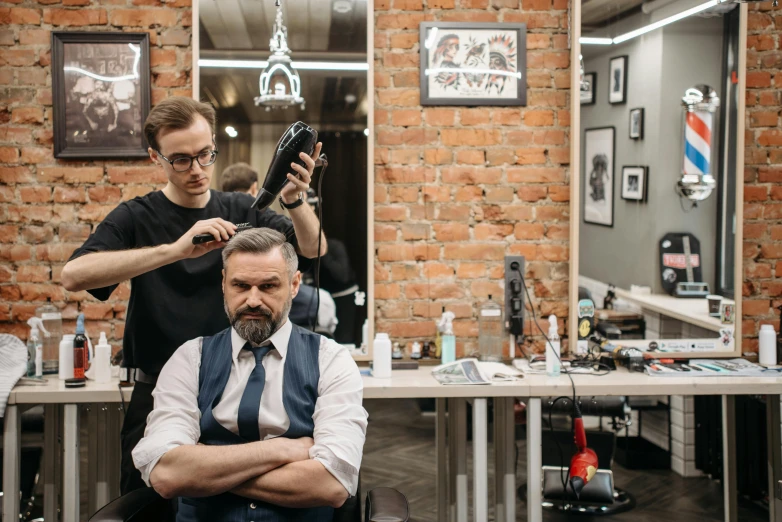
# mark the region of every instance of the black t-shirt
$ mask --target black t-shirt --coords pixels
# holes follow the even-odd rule
[[[228,327],[229,323],[224,310],[221,282],[222,250],[218,249],[197,258],[178,261],[133,278],[123,344],[124,366],[136,367],[151,375],[157,375],[174,351],[186,341],[201,336],[212,335]],[[248,222],[255,226],[272,228],[283,233],[295,247],[296,241],[292,224],[289,219],[267,209],[261,212],[250,209],[254,199],[249,194],[212,191],[206,208],[187,208],[175,205],[160,190],[122,203],[105,218],[81,247],[73,253],[71,260],[92,252],[126,250],[174,243],[198,221],[219,217],[236,224]],[[107,300],[117,285],[89,290],[90,294],[102,301]]]

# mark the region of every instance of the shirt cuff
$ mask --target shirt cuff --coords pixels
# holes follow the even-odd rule
[[[154,440],[147,438],[142,439],[132,452],[132,456],[135,467],[140,471],[142,478],[147,485],[150,486],[150,477],[154,468],[162,457],[169,451],[177,447],[187,444],[192,444],[188,441],[183,441],[172,433],[171,436],[161,439]]]
[[[340,482],[347,491],[351,497],[356,495],[358,487],[358,471],[355,467],[344,461],[338,458],[329,452],[320,450],[317,455],[311,455],[311,458],[321,463],[330,474]]]

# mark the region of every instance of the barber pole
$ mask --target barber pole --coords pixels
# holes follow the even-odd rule
[[[710,164],[711,152],[713,117],[712,113],[704,111],[699,111],[695,112],[688,112],[686,116],[685,142],[684,171],[685,174],[691,174],[702,175],[711,174]]]

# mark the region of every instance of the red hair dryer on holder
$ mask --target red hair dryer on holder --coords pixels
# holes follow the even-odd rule
[[[583,489],[596,473],[598,466],[598,461],[596,453],[591,449],[587,447],[587,441],[581,412],[576,401],[574,402],[573,423],[574,442],[576,447],[576,453],[571,457],[569,472],[569,480],[570,486],[578,499]]]

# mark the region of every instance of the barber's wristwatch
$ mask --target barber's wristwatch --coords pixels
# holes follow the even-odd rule
[[[285,202],[281,196],[279,198],[280,203],[283,208],[290,210],[297,208],[304,203],[303,193],[299,192],[298,195],[298,199],[294,202],[290,204],[285,203]]]

